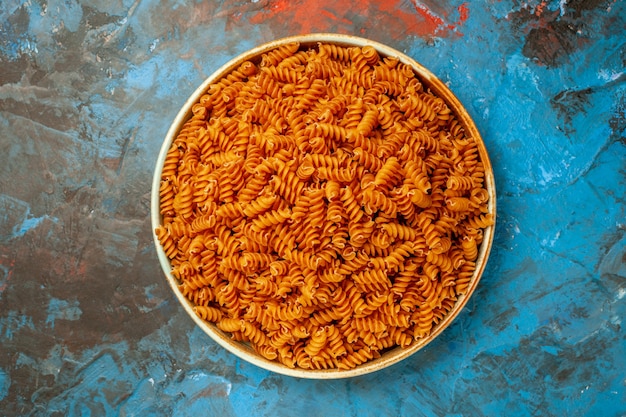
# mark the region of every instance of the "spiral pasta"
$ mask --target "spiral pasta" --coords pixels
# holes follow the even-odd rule
[[[381,57],[373,47],[343,47],[326,43],[307,48],[293,42],[265,53],[258,63],[248,61],[208,87],[166,154],[159,192],[162,223],[154,232],[170,262],[182,294],[193,303],[195,313],[238,341],[250,343],[259,355],[292,368],[319,369],[350,369],[381,356],[387,349],[408,347],[428,335],[467,290],[474,273],[484,229],[493,225],[485,182],[485,171],[476,143],[444,101],[425,88],[409,66],[392,57]]]

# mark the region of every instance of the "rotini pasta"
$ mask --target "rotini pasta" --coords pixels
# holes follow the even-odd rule
[[[259,355],[294,369],[350,369],[381,356],[387,349],[405,348],[428,336],[467,290],[474,273],[484,229],[494,224],[493,214],[489,212],[484,168],[476,143],[443,100],[425,88],[411,68],[396,58],[380,56],[376,49],[320,44],[309,48],[292,42],[265,53],[259,62],[248,61],[208,87],[168,150],[162,170],[159,194],[162,223],[154,232],[169,260],[181,293],[194,304],[194,313],[238,341],[251,344]]]

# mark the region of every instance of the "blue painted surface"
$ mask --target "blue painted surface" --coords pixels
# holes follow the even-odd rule
[[[0,387],[0,415],[73,415],[368,416],[564,416],[626,416],[626,340],[622,320],[626,313],[626,3],[619,1],[584,0],[553,2],[366,1],[193,1],[3,1],[0,6]],[[260,43],[288,35],[322,31],[348,33],[383,42],[419,60],[452,88],[475,120],[490,153],[498,190],[498,224],[491,257],[478,289],[456,321],[435,342],[402,363],[373,374],[348,380],[310,381],[276,375],[247,364],[217,346],[186,317],[163,278],[154,252],[148,215],[151,177],[162,139],[180,106],[205,77],[231,58]]]

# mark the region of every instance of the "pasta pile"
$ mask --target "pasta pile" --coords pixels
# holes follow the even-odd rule
[[[264,53],[259,63],[246,62],[212,84],[192,109],[192,115],[178,134],[166,155],[160,185],[160,209],[163,224],[154,231],[170,261],[181,292],[193,303],[196,314],[241,342],[249,342],[260,355],[292,368],[315,369],[350,369],[378,357],[389,348],[408,346],[429,335],[434,326],[453,308],[458,296],[466,292],[474,271],[484,229],[493,223],[484,182],[485,172],[477,147],[443,99],[426,90],[410,66],[393,57],[381,57],[373,47],[343,47],[324,43],[305,48],[294,42]]]

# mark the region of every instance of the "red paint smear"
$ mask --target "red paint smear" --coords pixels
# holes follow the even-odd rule
[[[468,3],[466,2],[458,6],[459,18],[458,25],[459,25],[465,22],[469,17],[469,12]]]
[[[354,23],[353,22],[345,18],[336,16],[336,15],[331,12],[326,10],[322,10],[321,13],[325,15],[330,19],[341,22],[348,25],[352,25]]]
[[[443,22],[443,20],[434,15],[425,7],[412,2],[415,10],[422,19],[417,19],[414,13],[402,10],[401,5],[396,2],[383,2],[378,5],[380,11],[391,16],[394,20],[393,24],[387,26],[387,30],[394,31],[401,31],[400,35],[408,35],[429,36],[433,35],[438,31],[440,26]],[[400,38],[400,36],[392,36],[395,38]],[[362,0],[361,2],[368,3]]]
[[[249,20],[254,24],[262,24],[274,20],[281,21],[285,26],[296,25],[299,33],[310,33],[320,31],[329,27],[328,20],[330,14],[333,20],[337,20],[336,13],[331,12],[321,7],[320,1],[316,0],[302,0],[298,1],[279,0],[268,3],[269,7],[262,10],[251,16]]]
[[[404,0],[391,0],[379,2],[368,0],[354,0],[348,9],[337,2],[331,1],[309,0],[276,0],[265,4],[263,9],[250,11],[249,20],[251,24],[276,24],[280,23],[286,32],[309,33],[331,31],[341,33],[353,33],[358,30],[361,34],[378,33],[377,27],[385,27],[386,35],[394,39],[400,39],[412,35],[422,36],[445,35],[449,32],[456,30],[456,26],[463,23],[468,17],[469,11],[466,2],[457,8],[461,19],[455,24],[447,23],[444,19],[436,14],[427,6],[416,0],[411,0],[410,6]]]
[[[414,2],[415,10],[433,27],[435,32],[439,30],[445,26],[443,19],[433,14],[430,9],[420,4]]]
[[[279,1],[272,2],[272,6],[271,8],[274,13],[279,12],[277,13],[283,12],[288,9],[288,8],[293,3],[287,0],[277,0]]]

